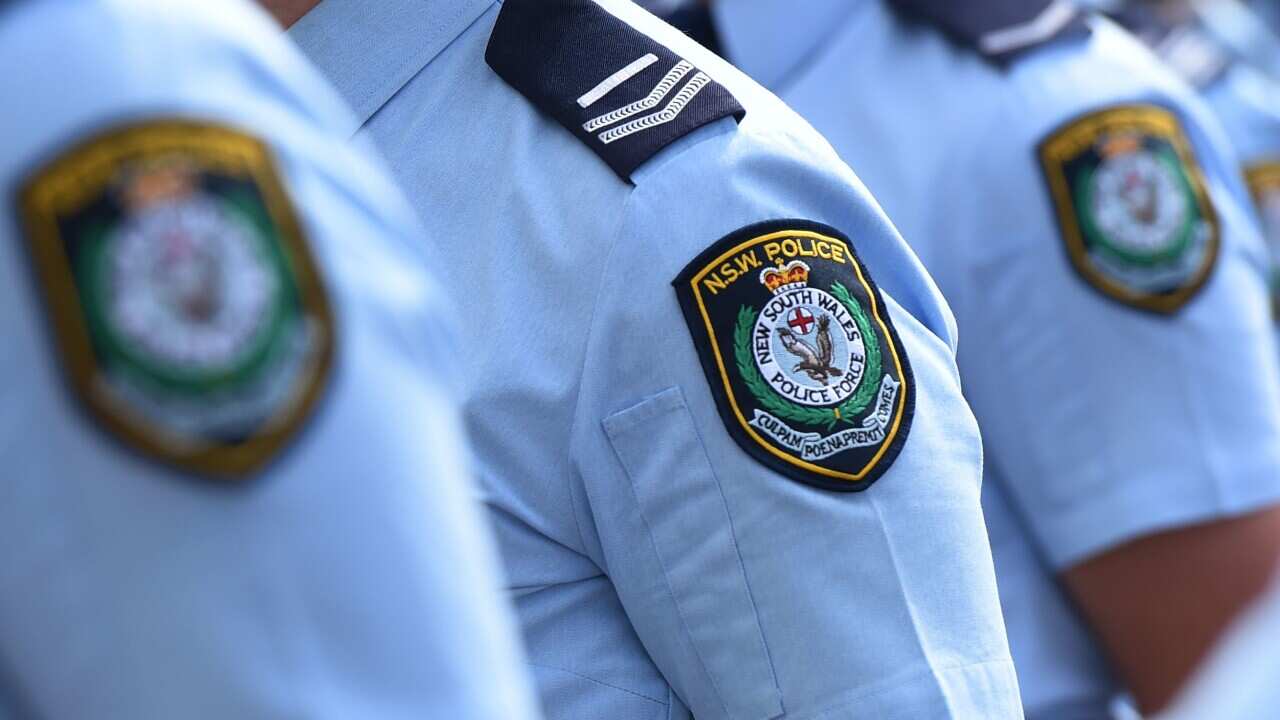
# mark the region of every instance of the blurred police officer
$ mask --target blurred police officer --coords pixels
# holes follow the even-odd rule
[[[1267,308],[1265,256],[1243,186],[1217,126],[1197,99],[1126,33],[1106,21],[1082,17],[1069,3],[1032,0],[995,2],[718,0],[713,7],[717,38],[730,59],[784,98],[831,139],[902,229],[955,308],[961,330],[960,370],[987,443],[986,506],[1010,637],[1028,712],[1032,717],[1102,717],[1115,689],[1102,658],[1106,655],[1145,709],[1162,706],[1225,624],[1261,590],[1280,544],[1280,376]]]
[[[1276,317],[1280,320],[1280,74],[1268,73],[1268,63],[1256,61],[1269,55],[1266,46],[1276,44],[1257,15],[1233,0],[1194,2],[1187,0],[1144,1],[1100,4],[1100,8],[1121,22],[1147,43],[1166,64],[1195,87],[1225,128],[1238,157],[1252,195],[1257,204],[1273,262],[1271,288]]]
[[[350,121],[339,100],[252,5],[156,0],[12,0],[0,7],[1,186],[9,204],[0,223],[0,457],[0,716],[54,718],[533,718],[532,694],[521,672],[515,625],[499,599],[496,557],[463,467],[466,460],[452,398],[454,345],[444,328],[439,288],[425,276],[412,214],[377,169],[335,140]]]
[[[545,709],[553,718],[1020,718],[979,505],[980,441],[955,379],[952,316],[927,275],[857,180],[822,140],[771,95],[632,3],[613,0],[324,1],[299,21],[290,34],[358,109],[359,123],[348,128],[381,147],[434,230],[433,259],[457,303],[471,394],[465,407]]]

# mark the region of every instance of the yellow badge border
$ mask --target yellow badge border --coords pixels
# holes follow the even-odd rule
[[[1273,192],[1280,192],[1280,158],[1277,158],[1253,164],[1245,169],[1245,177],[1252,199],[1259,213],[1262,213],[1266,194]],[[1272,295],[1271,302],[1273,318],[1280,324],[1280,294],[1274,284],[1274,273],[1280,271],[1279,267],[1269,273],[1269,289]],[[1268,257],[1272,257],[1273,249],[1271,245],[1272,238],[1267,237],[1268,248]],[[1264,231],[1270,232],[1270,228],[1264,227]]]
[[[1040,147],[1040,159],[1048,180],[1056,208],[1059,224],[1072,264],[1080,274],[1106,296],[1131,306],[1161,314],[1174,314],[1195,297],[1208,281],[1216,267],[1221,245],[1221,222],[1209,195],[1203,173],[1178,119],[1171,110],[1153,105],[1126,105],[1098,111],[1073,121],[1053,133]],[[1117,129],[1134,130],[1170,141],[1186,171],[1204,221],[1210,224],[1212,232],[1203,266],[1175,293],[1160,295],[1138,292],[1113,280],[1093,267],[1089,261],[1074,200],[1065,172],[1066,164],[1094,145],[1102,135]]]
[[[741,243],[710,261],[689,280],[690,288],[705,326],[722,384],[731,409],[742,430],[757,444],[776,457],[791,465],[819,475],[853,483],[861,482],[874,472],[894,444],[901,427],[908,403],[908,394],[913,391],[904,368],[894,336],[884,318],[877,295],[867,280],[849,245],[838,238],[807,230],[783,230],[756,237]],[[701,282],[708,274],[731,258],[756,245],[784,238],[805,238],[837,243],[846,249],[846,261],[852,268],[870,303],[872,313],[892,354],[899,377],[903,379],[902,388],[892,426],[875,455],[861,471],[855,474],[841,472],[804,461],[782,451],[765,441],[746,420],[738,404],[721,351],[718,339],[701,291]]]
[[[1245,175],[1249,189],[1255,202],[1260,203],[1263,199],[1263,193],[1269,191],[1280,191],[1280,158],[1274,160],[1257,163],[1246,168]]]
[[[324,285],[273,157],[264,142],[227,126],[190,120],[160,119],[133,123],[96,134],[36,172],[19,192],[19,207],[26,231],[27,249],[37,275],[66,376],[75,395],[101,424],[129,445],[181,469],[225,480],[235,480],[259,470],[291,440],[319,402],[332,372],[335,339],[333,314]],[[70,213],[101,196],[121,162],[173,154],[195,157],[203,166],[249,178],[260,188],[270,217],[277,228],[307,315],[320,321],[321,347],[313,363],[300,374],[289,398],[257,434],[236,446],[214,446],[189,440],[129,412],[95,384],[97,366],[70,263],[57,224],[57,217]]]

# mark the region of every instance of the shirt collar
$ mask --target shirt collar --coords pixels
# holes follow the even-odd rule
[[[349,130],[352,135],[396,93],[498,0],[323,0],[288,31],[290,37],[336,88],[354,112],[358,123]]]
[[[730,61],[767,88],[777,92],[804,63],[843,23],[865,0],[714,0],[713,11],[719,37]]]

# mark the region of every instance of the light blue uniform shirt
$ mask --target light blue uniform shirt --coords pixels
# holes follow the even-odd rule
[[[1245,0],[1215,0],[1211,2],[1193,3],[1192,8],[1217,39],[1227,45],[1244,61],[1275,77],[1280,77],[1280,6],[1272,0],[1264,0],[1250,4]]]
[[[1201,95],[1223,125],[1241,163],[1246,170],[1266,164],[1280,164],[1280,78],[1272,78],[1251,65],[1237,61],[1229,64],[1220,77],[1200,88]]]
[[[1265,65],[1249,62],[1219,37],[1209,34],[1208,41],[1214,43],[1227,65],[1221,73],[1199,87],[1200,94],[1222,124],[1237,154],[1259,212],[1272,260],[1271,287],[1277,322],[1280,322],[1280,44],[1271,39],[1257,44],[1275,55],[1274,72],[1268,73]],[[1236,21],[1228,27],[1238,28],[1240,33],[1258,37],[1265,33],[1261,27],[1248,28],[1250,22],[1261,22],[1247,14],[1231,17]],[[1210,30],[1216,27],[1208,17]]]
[[[824,133],[865,182],[933,274],[955,311],[960,329],[959,365],[966,392],[981,425],[987,453],[984,499],[1009,634],[1027,711],[1031,717],[1101,717],[1115,688],[1098,649],[1054,582],[1057,572],[1122,543],[1161,530],[1246,512],[1280,500],[1280,380],[1265,293],[1265,254],[1233,156],[1201,103],[1128,34],[1103,21],[1093,21],[1093,35],[1036,49],[1004,71],[924,26],[907,26],[880,1],[811,0],[802,4],[759,0],[719,0],[715,6],[719,35],[731,60],[775,92]],[[1173,317],[1160,317],[1117,304],[1083,282],[1068,262],[1036,148],[1066,121],[1119,103],[1153,103],[1173,110],[1190,139],[1221,221],[1223,244],[1215,271],[1199,295]]]
[[[540,112],[485,64],[486,47],[503,6],[489,0],[392,1],[326,0],[289,32],[360,113],[359,135],[379,146],[432,230],[430,252],[457,305],[470,392],[465,410],[545,712],[552,718],[622,720],[1021,717],[980,510],[980,446],[975,424],[958,391],[951,313],[917,260],[852,173],[820,138],[773,96],[628,1],[604,0],[600,5],[693,64],[730,90],[747,111],[740,125],[725,117],[677,141],[624,180],[563,126]],[[863,494],[839,494],[803,486],[765,467],[736,445],[722,421],[671,283],[684,266],[718,239],[742,227],[777,218],[806,218],[846,232],[879,284],[915,372],[916,418],[903,450],[887,473]],[[583,94],[614,72],[612,66],[583,82]],[[552,42],[572,46],[574,26]]]
[[[1274,79],[1243,63],[1232,63],[1220,79],[1201,89],[1201,94],[1224,126],[1245,170],[1267,164],[1280,164],[1280,80]]]
[[[1233,59],[1221,77],[1200,89],[1201,95],[1221,122],[1236,150],[1259,214],[1271,261],[1270,283],[1275,319],[1280,324],[1280,73],[1269,75],[1254,65]]]
[[[0,717],[83,718],[456,718],[496,720],[536,718],[512,614],[501,600],[497,557],[471,482],[453,396],[452,343],[441,293],[424,269],[418,225],[396,191],[375,166],[339,139],[350,114],[261,12],[241,2],[200,3],[169,0],[21,0],[0,6],[1,117],[0,192],[7,202],[0,224],[0,456],[5,460],[0,505]],[[299,433],[260,471],[232,488],[189,476],[133,450],[81,410],[63,378],[12,197],[31,174],[86,139],[105,152],[101,133],[177,120],[214,126],[265,142],[294,206],[333,312],[334,362],[321,396]]]

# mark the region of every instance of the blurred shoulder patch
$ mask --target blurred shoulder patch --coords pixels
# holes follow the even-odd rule
[[[1170,110],[1149,104],[1113,107],[1078,118],[1051,134],[1040,146],[1040,159],[1056,209],[1062,237],[1072,266],[1093,288],[1124,305],[1168,315],[1181,309],[1205,286],[1216,264],[1221,241],[1218,217],[1209,197],[1203,174],[1177,117]]]
[[[91,417],[123,443],[149,457],[210,478],[233,480],[261,468],[285,446],[315,407],[328,377],[334,346],[332,315],[320,275],[268,149],[259,140],[227,127],[176,120],[154,120],[108,130],[68,150],[34,174],[18,196],[29,254],[46,306],[54,343],[73,393]]]
[[[846,236],[827,226],[803,220],[783,220],[746,227],[718,241],[690,263],[673,283],[725,426],[741,448],[764,465],[789,478],[821,489],[853,493],[867,489],[893,465],[912,425],[915,388],[909,361],[881,294]]]

